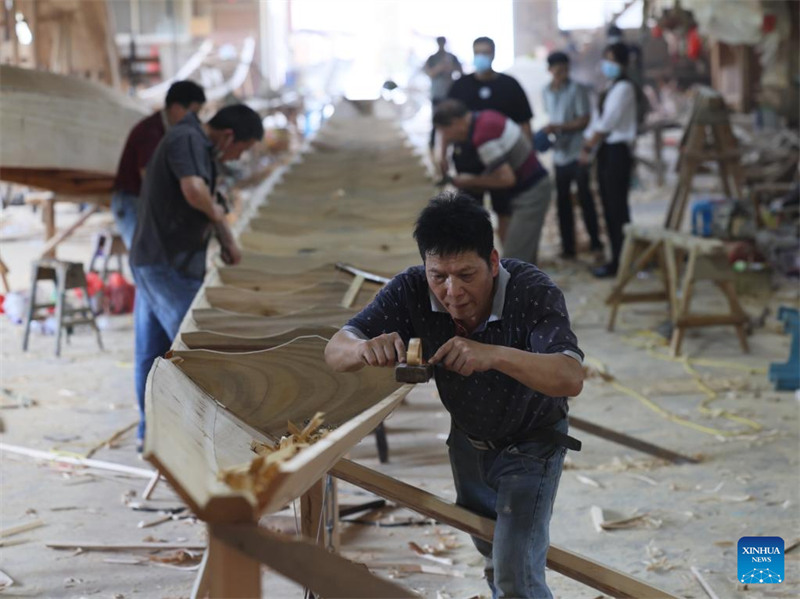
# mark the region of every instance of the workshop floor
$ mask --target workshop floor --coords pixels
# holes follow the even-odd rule
[[[584,442],[583,452],[571,453],[562,478],[551,529],[552,542],[684,597],[707,596],[691,569],[695,567],[718,598],[800,596],[800,549],[786,554],[786,583],[740,588],[736,581],[736,543],[741,536],[782,536],[788,547],[800,537],[799,401],[794,393],[773,391],[763,372],[771,362],[787,360],[790,340],[774,317],[780,305],[798,306],[797,282],[741,298],[754,321],[750,355],[741,354],[732,327],[698,329],[684,340],[684,355],[715,362],[690,366],[668,358],[657,330],[666,316],[663,304],[628,305],[621,310],[615,333],[606,332],[608,281],[597,282],[588,275],[589,257],[583,262],[558,262],[553,228],[545,239],[542,268],[564,289],[576,334],[592,368],[604,368],[615,377],[615,384],[593,376],[570,406],[576,416],[701,460],[697,465],[673,465],[579,431],[572,432]],[[179,512],[174,520],[143,528],[162,516],[140,508],[173,509],[183,505],[166,484],[160,484],[149,502],[139,499],[148,479],[41,462],[4,451],[0,453],[0,529],[40,518],[43,526],[1,540],[0,570],[15,582],[0,592],[9,597],[53,597],[176,598],[189,596],[201,551],[90,551],[49,549],[46,543],[99,544],[143,543],[154,539],[192,546],[205,543],[204,525]],[[104,352],[98,351],[92,332],[80,327],[57,359],[53,354],[53,337],[35,333],[28,353],[21,353],[22,327],[0,317],[0,417],[4,426],[1,443],[82,456],[137,419],[133,390],[133,332],[131,315],[103,317]],[[432,599],[462,599],[489,594],[482,577],[482,562],[466,535],[391,505],[381,510],[351,516],[342,526],[342,553]],[[372,436],[365,438],[350,454],[353,459],[452,501],[454,495],[445,448],[448,419],[431,385],[419,386],[386,422],[391,462],[379,465]],[[3,260],[11,267],[12,289],[28,289],[29,263],[41,246],[41,225],[26,207],[7,209],[2,218]],[[60,257],[88,262],[92,234],[111,223],[109,213],[93,216],[78,234],[58,249]],[[634,221],[644,224],[660,222],[669,195],[666,190],[634,193]],[[131,431],[112,448],[100,448],[92,458],[142,468],[151,467],[137,458]],[[601,593],[551,572],[549,583],[557,598],[592,599]],[[264,598],[301,598],[302,588],[264,570]],[[603,508],[606,521],[640,515],[625,527],[597,533],[590,516],[591,506]],[[293,509],[264,519],[263,525],[288,532],[298,527]],[[363,503],[375,497],[340,483],[340,504]],[[697,306],[717,304],[715,290],[698,285]],[[77,217],[75,205],[58,205],[60,226]],[[410,541],[433,550],[438,561],[423,558],[409,549]],[[700,410],[714,392],[716,397],[705,412]],[[425,565],[429,572],[412,572]]]

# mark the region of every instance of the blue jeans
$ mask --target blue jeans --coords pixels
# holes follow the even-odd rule
[[[524,441],[499,450],[478,450],[472,446],[464,433],[452,427],[448,441],[449,453],[457,495],[457,504],[481,515],[496,520],[493,544],[474,537],[473,542],[485,559],[485,574],[494,598],[522,598],[551,599],[552,595],[545,581],[546,558],[549,545],[549,524],[563,465],[566,449],[547,442]],[[563,419],[553,427],[562,433],[567,433],[567,420]]]
[[[134,311],[135,346],[135,384],[140,416],[137,438],[143,441],[145,430],[145,388],[148,375],[155,359],[168,351],[179,330],[182,321],[203,281],[186,277],[168,265],[149,265],[145,266],[132,266],[133,275],[137,286]]]
[[[115,191],[111,200],[111,210],[117,227],[127,249],[130,250],[137,222],[137,210],[139,199],[136,195],[123,191]]]

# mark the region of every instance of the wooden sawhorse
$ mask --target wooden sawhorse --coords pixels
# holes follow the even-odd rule
[[[670,321],[672,325],[671,354],[678,357],[686,329],[692,327],[730,325],[735,327],[742,351],[749,352],[745,328],[749,318],[740,305],[733,281],[733,272],[728,263],[723,243],[718,240],[702,238],[665,229],[630,225],[625,226],[625,241],[616,281],[606,301],[611,307],[608,330],[613,331],[618,309],[621,304],[647,301],[667,301],[669,305]],[[689,311],[695,283],[703,280],[711,281],[720,289],[727,301],[729,309],[728,313],[699,314]],[[663,289],[646,292],[629,292],[624,290],[636,275],[654,261],[659,263]]]

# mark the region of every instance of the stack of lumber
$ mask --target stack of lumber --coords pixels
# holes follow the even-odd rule
[[[344,102],[295,164],[289,166],[243,221],[239,237],[245,256],[236,267],[220,266],[211,270],[185,321],[169,358],[156,361],[148,380],[146,458],[155,464],[203,521],[220,523],[253,522],[262,514],[277,511],[302,494],[350,448],[378,425],[410,389],[395,382],[391,369],[364,369],[357,373],[334,373],[324,363],[325,341],[377,292],[379,286],[359,280],[335,267],[338,261],[387,277],[420,261],[411,233],[415,218],[435,190],[418,157],[413,154],[399,128],[392,122],[361,112]],[[268,478],[246,488],[232,488],[224,482],[227,473],[259,458],[251,449],[251,442],[274,444],[293,427],[301,428],[318,412],[323,412],[325,436],[269,469]],[[253,478],[265,475],[253,466]]]

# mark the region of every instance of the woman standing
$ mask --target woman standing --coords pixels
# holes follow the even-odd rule
[[[629,57],[629,49],[623,42],[606,46],[601,67],[604,75],[610,82],[608,86],[600,95],[597,109],[584,135],[584,143],[580,158],[580,163],[589,164],[596,150],[598,184],[605,215],[606,226],[612,253],[610,262],[593,270],[593,274],[598,277],[611,277],[616,275],[623,241],[623,226],[631,220],[628,198],[631,177],[633,148],[637,133],[637,96],[635,87],[626,74]]]

